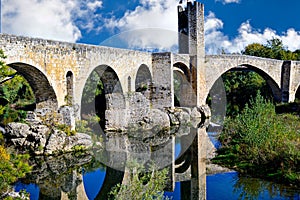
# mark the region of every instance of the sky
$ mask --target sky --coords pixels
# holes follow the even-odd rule
[[[107,45],[119,47],[147,49],[154,48],[165,50],[175,49],[177,42],[177,7],[179,0],[55,0],[1,0],[1,32],[11,34],[78,43],[83,43],[97,45]],[[274,37],[282,40],[285,47],[292,51],[300,48],[300,29],[299,16],[300,0],[198,0],[205,5],[205,48],[207,54],[219,54],[224,50],[228,53],[240,53],[247,45],[255,42],[263,44]],[[120,45],[125,41],[126,45]],[[123,42],[119,42],[122,37]]]

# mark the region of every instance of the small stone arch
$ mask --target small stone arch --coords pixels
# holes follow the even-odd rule
[[[192,107],[196,105],[196,95],[193,89],[191,82],[191,74],[189,69],[185,64],[178,62],[173,65],[173,73],[174,101],[174,106],[179,107]]]
[[[36,107],[37,109],[44,108],[49,108],[55,110],[59,109],[58,108],[58,103],[56,94],[51,84],[45,74],[35,67],[31,65],[24,63],[18,62],[14,62],[16,63],[12,63],[6,64],[10,67],[17,71],[17,73],[23,76],[28,82],[32,89],[35,96],[36,103]]]
[[[150,85],[152,82],[152,76],[150,71],[147,65],[143,64],[139,67],[136,77],[135,82],[135,90],[136,92],[140,92],[144,93],[145,91],[149,89]]]
[[[187,81],[190,82],[191,82],[191,74],[189,69],[185,64],[180,62],[176,62],[173,66],[174,68],[174,70],[181,70],[181,71],[185,76]]]

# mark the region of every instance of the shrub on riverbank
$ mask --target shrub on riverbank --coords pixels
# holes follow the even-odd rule
[[[233,168],[243,173],[248,173],[254,176],[269,178],[273,180],[281,181],[297,185],[300,185],[300,124],[299,117],[294,115],[288,114],[277,115],[275,112],[275,106],[271,103],[263,99],[259,93],[255,99],[250,101],[249,105],[246,105],[244,110],[234,118],[229,118],[226,120],[223,132],[220,138],[222,145],[218,152],[218,156],[214,160],[214,162]]]
[[[4,198],[5,199],[7,197],[8,193],[12,188],[12,184],[19,178],[21,178],[25,176],[31,169],[27,162],[29,158],[29,155],[25,155],[10,154],[4,146],[3,142],[3,138],[1,132],[0,133],[0,185],[0,199]]]

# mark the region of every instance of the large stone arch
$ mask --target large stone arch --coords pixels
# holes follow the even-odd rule
[[[152,82],[152,76],[150,71],[147,65],[143,64],[138,68],[138,69],[135,80],[135,91],[137,91],[137,92],[146,90]]]
[[[51,84],[45,74],[37,68],[31,65],[25,63],[19,62],[15,62],[11,63],[6,64],[18,72],[17,73],[21,75],[27,80],[31,87],[33,91],[35,96],[36,106],[37,109],[44,108],[49,108],[55,110],[59,109],[58,108],[58,103],[56,94]]]
[[[94,87],[87,90],[94,92],[96,91],[97,83],[95,84],[97,80],[102,82],[103,89],[101,94],[97,96],[89,96],[87,97],[92,98],[90,106],[93,106],[87,108],[85,106],[83,96],[81,102],[81,114],[85,114],[86,109],[88,110],[90,114],[97,114],[100,118],[101,129],[107,128],[107,126],[112,127],[122,127],[123,122],[125,122],[125,120],[121,118],[124,117],[120,111],[121,110],[125,110],[126,108],[125,98],[123,93],[123,89],[119,78],[117,74],[114,69],[107,65],[99,65],[92,70],[85,83],[82,93],[83,94],[87,88],[85,87]],[[92,73],[96,73],[99,79],[91,81],[92,85],[87,85],[88,81],[91,77]]]
[[[206,59],[206,68],[210,70],[206,70],[206,86],[207,90],[205,96],[206,99],[212,87],[219,78],[228,71],[233,70],[249,70],[253,71],[257,73],[265,79],[268,85],[271,89],[273,93],[274,99],[276,101],[281,101],[281,91],[280,87],[281,83],[281,69],[283,61],[253,57],[251,56],[208,56]]]
[[[174,97],[175,103],[174,101],[174,106],[187,107],[192,107],[196,105],[196,95],[192,87],[191,80],[191,73],[189,69],[184,63],[180,62],[176,62],[173,66],[173,71],[174,85],[173,83],[174,89]]]

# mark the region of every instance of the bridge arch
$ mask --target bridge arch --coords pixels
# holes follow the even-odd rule
[[[222,66],[218,67],[223,69],[214,73],[214,76],[210,77],[209,83],[207,85],[207,95],[205,96],[207,99],[208,94],[218,79],[224,74],[229,71],[240,71],[247,70],[252,71],[260,75],[266,82],[272,91],[273,95],[275,101],[280,102],[282,98],[281,97],[281,90],[278,83],[278,79],[276,82],[273,77],[261,67],[255,66],[251,64],[247,63],[240,63],[242,64],[234,65],[227,67],[229,66],[222,68]]]
[[[196,99],[196,95],[192,87],[191,80],[191,73],[188,67],[184,63],[180,62],[176,62],[173,66],[173,81],[174,81],[173,85],[174,89],[174,106],[183,107],[190,107],[195,106]]]
[[[96,67],[91,71],[88,77],[85,82],[85,84],[82,92],[81,107],[81,116],[88,115],[92,115],[96,114],[100,119],[100,123],[102,130],[105,128],[106,122],[106,116],[107,110],[118,110],[126,108],[125,99],[122,86],[119,78],[117,74],[114,69],[107,65],[103,64]]]
[[[138,69],[136,76],[135,83],[135,91],[138,92],[142,92],[146,90],[152,82],[152,76],[148,66],[144,64],[142,64]]]
[[[18,72],[17,73],[21,75],[27,80],[33,91],[35,98],[36,103],[36,107],[37,109],[46,107],[55,110],[57,110],[58,106],[57,96],[53,88],[45,74],[40,70],[34,66],[32,65],[20,62],[14,62],[7,64],[7,65]]]

